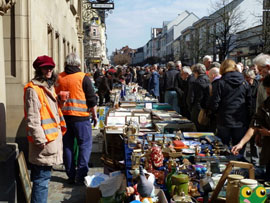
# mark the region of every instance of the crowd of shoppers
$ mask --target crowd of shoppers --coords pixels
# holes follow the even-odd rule
[[[221,63],[213,62],[211,56],[206,56],[202,59],[202,63],[198,63],[191,66],[182,66],[181,61],[169,62],[164,67],[156,64],[142,67],[120,66],[98,69],[93,72],[93,81],[80,69],[81,63],[79,57],[72,52],[66,58],[64,71],[57,76],[54,70],[55,64],[52,58],[48,56],[40,56],[34,61],[35,77],[24,87],[24,105],[29,145],[29,161],[31,165],[31,179],[33,183],[32,202],[46,202],[52,166],[64,162],[65,168],[69,183],[82,183],[84,178],[87,174],[92,144],[90,116],[95,125],[97,121],[96,108],[98,100],[100,106],[105,105],[110,101],[110,97],[113,87],[127,85],[134,82],[148,91],[150,95],[162,102],[169,103],[175,111],[188,118],[196,125],[197,131],[212,132],[220,138],[224,144],[233,146],[232,153],[236,155],[244,153],[246,143],[251,141],[251,155],[260,159],[260,164],[266,165],[268,174],[270,174],[270,158],[269,154],[270,134],[270,102],[269,98],[270,92],[270,55],[260,54],[253,61],[253,66],[247,67],[228,58]],[[77,163],[74,162],[74,144],[75,138],[78,142],[79,154]],[[202,122],[197,118],[203,111],[208,122]],[[255,144],[262,147],[262,151],[259,156]]]

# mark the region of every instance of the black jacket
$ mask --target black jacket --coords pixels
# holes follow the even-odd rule
[[[218,82],[216,87],[213,91],[213,95],[210,100],[210,103],[209,107],[212,111],[217,113],[217,125],[229,128],[236,128],[247,127],[251,112],[251,90],[249,85],[244,79],[243,75],[241,73],[234,71],[236,72],[229,72],[224,74]]]
[[[186,100],[188,93],[188,89],[189,81],[191,77],[190,75],[187,79],[188,80],[183,80],[180,75],[180,73],[178,73],[175,82],[175,89],[177,93],[178,97],[178,102],[180,107],[180,111],[182,115],[189,118],[190,116],[188,109],[188,106]]]
[[[252,116],[252,120],[250,124],[250,127],[262,128],[263,127],[269,130],[270,130],[270,97],[268,97],[259,107],[257,111],[253,117]],[[260,154],[260,163],[261,165],[265,165],[270,163],[270,137],[268,136],[264,136],[261,138],[262,144],[262,150]]]
[[[112,79],[109,79],[105,76],[104,75],[101,79],[100,86],[99,84],[98,90],[98,94],[101,95],[109,94],[110,90],[112,90]]]
[[[151,75],[151,72],[145,72],[143,76],[143,80],[142,87],[147,90],[148,90],[148,86]]]
[[[97,102],[97,97],[96,97],[94,89],[91,81],[89,77],[87,76],[85,76],[82,83],[83,90],[85,94],[87,107],[90,108],[96,106]],[[64,116],[66,121],[69,122],[73,122],[80,121],[89,120],[89,117],[68,116]],[[66,66],[65,68],[65,72],[68,74],[73,74],[81,71],[78,67],[70,66]]]
[[[175,83],[175,81],[177,74],[180,72],[175,69],[171,69],[167,71],[164,74],[164,87],[165,91],[176,90],[174,89]]]
[[[192,107],[194,96],[193,85],[196,79],[194,75],[192,74],[193,75],[189,76],[188,81],[188,90],[187,94],[186,101],[188,108],[188,109],[191,113]]]
[[[194,108],[199,110],[202,108],[206,108],[206,103],[209,97],[209,88],[210,82],[208,76],[205,74],[201,75],[199,75],[199,76],[194,82],[192,86],[192,89],[194,93],[191,97],[192,105],[192,109]]]
[[[257,92],[259,83],[258,80],[254,79],[254,81],[252,85],[250,85],[251,89],[252,102],[251,115],[254,115],[256,111],[256,106]]]

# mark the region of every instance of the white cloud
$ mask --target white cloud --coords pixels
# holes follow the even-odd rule
[[[110,13],[106,20],[108,40],[107,38],[107,46],[109,50],[109,55],[116,48],[118,49],[122,47],[127,45],[132,48],[138,48],[141,46],[145,45],[150,38],[151,27],[162,27],[162,22],[174,19],[178,14],[186,10],[193,13],[199,17],[202,17],[209,14],[207,9],[210,8],[210,0],[203,1],[199,0],[115,0],[115,9],[111,15]]]

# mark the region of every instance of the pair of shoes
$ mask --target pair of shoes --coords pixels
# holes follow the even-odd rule
[[[67,184],[73,185],[74,183],[75,185],[75,178],[68,178],[67,180]]]
[[[76,180],[75,183],[76,186],[81,186],[85,185],[84,182],[84,180],[79,179],[81,180]]]

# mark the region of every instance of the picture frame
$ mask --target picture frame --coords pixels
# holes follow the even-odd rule
[[[23,152],[21,151],[17,159],[19,167],[19,175],[22,185],[25,197],[27,203],[29,203],[31,202],[32,186],[30,178],[28,171],[28,170],[25,159]]]
[[[151,113],[145,112],[133,112],[133,114],[134,116],[145,117],[148,119],[151,119]]]
[[[126,116],[126,123],[127,123],[131,120],[132,120],[139,124],[140,122],[140,117],[138,116]]]
[[[106,122],[108,127],[109,126],[124,126],[126,121],[126,117],[124,116],[113,116],[115,117],[111,116],[108,116]]]
[[[145,109],[150,109],[151,111],[153,107],[153,103],[151,102],[146,102],[144,106],[145,106]]]

